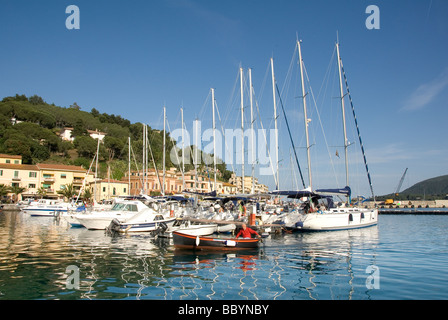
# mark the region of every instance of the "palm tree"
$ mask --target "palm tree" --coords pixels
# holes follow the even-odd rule
[[[88,203],[90,203],[93,196],[93,194],[90,188],[86,188],[83,194],[83,199]]]
[[[37,191],[37,193],[40,197],[41,198],[45,197],[47,194],[47,189],[43,187],[40,187]]]
[[[4,196],[7,196],[10,191],[10,186],[4,185],[5,184],[0,184],[0,199],[3,199]]]
[[[15,196],[13,200],[14,200],[14,202],[18,201],[18,195],[26,191],[26,188],[17,186],[18,185],[13,185],[15,186],[10,187],[10,192],[11,192],[16,195]]]
[[[66,184],[64,189],[56,191],[58,192],[56,193],[63,195],[69,201],[76,193],[76,191],[74,189],[73,183],[69,183],[71,184]]]

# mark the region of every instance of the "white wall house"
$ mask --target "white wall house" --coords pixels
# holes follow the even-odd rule
[[[71,136],[73,130],[74,129],[70,127],[66,127],[64,128],[63,128],[60,134],[61,139],[66,141],[70,141],[72,142],[74,141],[74,137]],[[91,130],[87,130],[91,138],[92,137],[94,139],[98,139],[101,141],[103,140],[106,135],[106,133],[97,130],[95,131]]]

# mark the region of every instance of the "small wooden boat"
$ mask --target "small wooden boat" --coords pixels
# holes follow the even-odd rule
[[[200,236],[190,235],[175,231],[173,233],[173,240],[175,248],[182,249],[209,250],[240,250],[257,249],[259,245],[259,239],[240,238],[219,238]]]

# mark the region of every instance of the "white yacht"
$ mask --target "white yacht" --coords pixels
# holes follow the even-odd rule
[[[123,233],[130,232],[141,232],[156,231],[160,227],[166,229],[172,226],[176,220],[175,216],[165,215],[159,213],[151,208],[147,208],[129,217],[121,217],[113,219],[109,224],[108,229],[112,231]]]
[[[55,216],[60,213],[66,212],[72,207],[72,203],[63,202],[59,200],[51,199],[39,199],[38,201],[34,201],[20,209],[23,212],[29,214],[32,216],[44,216],[51,217]]]
[[[93,211],[89,213],[84,213],[76,214],[71,218],[75,218],[81,226],[82,225],[88,229],[95,230],[103,230],[107,228],[110,224],[112,220],[116,219],[123,220],[131,217],[142,211],[149,209],[150,208],[139,200],[123,200],[114,204],[111,210],[99,211]],[[74,222],[69,222],[73,224]]]

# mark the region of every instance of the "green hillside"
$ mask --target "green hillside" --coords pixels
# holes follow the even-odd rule
[[[395,196],[395,200],[410,200],[425,199],[427,200],[442,199],[446,198],[448,194],[448,175],[444,175],[425,180],[415,184],[412,186],[400,192],[398,196]],[[390,194],[378,198],[381,199],[393,199],[394,195]]]
[[[401,195],[441,195],[446,196],[448,193],[448,175],[444,175],[437,177],[433,178],[422,181],[401,192]]]
[[[16,96],[4,97],[0,103],[0,153],[21,155],[24,164],[45,163],[57,163],[73,165],[81,165],[85,168],[89,167],[97,148],[97,140],[90,137],[87,130],[97,130],[107,134],[100,145],[99,154],[100,167],[99,171],[100,177],[106,177],[108,163],[110,165],[113,179],[121,179],[127,170],[128,154],[128,137],[130,137],[132,150],[139,168],[141,168],[143,153],[143,124],[139,122],[133,123],[119,115],[101,113],[93,107],[90,112],[82,111],[76,102],[66,108],[46,103],[43,98],[36,95],[29,97],[16,94]],[[163,150],[163,131],[148,127],[148,137],[157,168],[162,168]],[[173,167],[170,157],[170,152],[175,143],[171,141],[169,133],[166,133],[166,167]],[[73,128],[72,134],[75,142],[63,141],[58,135],[65,126]],[[217,166],[222,174],[221,178],[227,181],[231,174],[224,163]],[[131,161],[132,170],[136,170],[135,162]],[[192,169],[194,165],[186,165],[186,170]],[[153,167],[151,160],[149,166]]]

